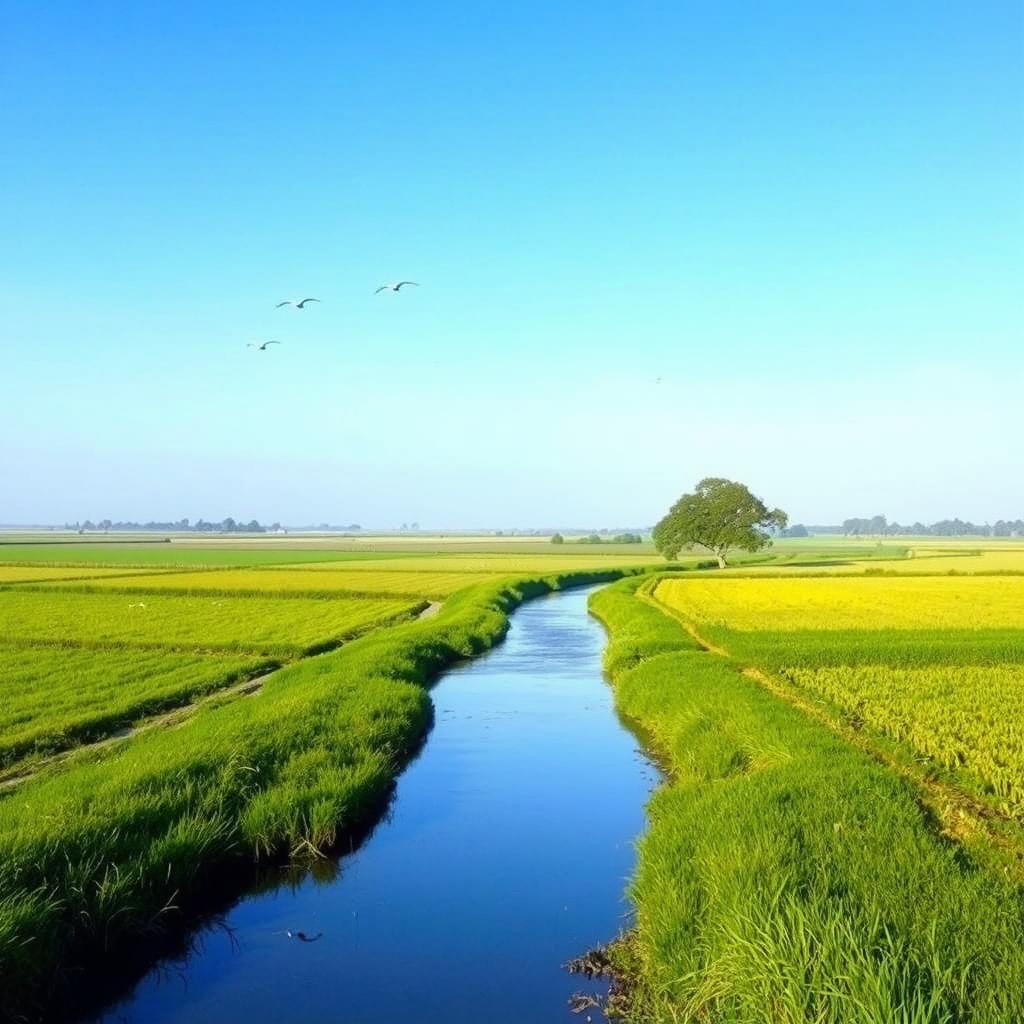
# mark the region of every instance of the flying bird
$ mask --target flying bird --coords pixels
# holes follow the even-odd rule
[[[136,603],[129,604],[129,608],[135,608],[137,607],[142,608],[146,608],[146,604],[141,602]]]
[[[303,309],[306,303],[313,302],[318,302],[322,301],[316,298],[308,297],[301,299],[285,300],[276,304],[275,308],[280,308],[284,306],[291,305],[298,309]]]
[[[313,936],[309,936],[303,931],[298,931],[294,932],[290,930],[286,930],[287,937],[296,939],[299,941],[308,943],[315,942],[322,938],[323,934],[322,931]]]
[[[262,343],[255,343],[253,342],[247,343],[247,347],[256,349],[259,351],[266,351],[269,345],[280,344],[282,342],[275,340],[269,340]]]
[[[418,282],[406,280],[392,283],[383,284],[376,289],[374,295],[384,290],[390,290],[398,293],[402,287],[408,285],[419,286]]]

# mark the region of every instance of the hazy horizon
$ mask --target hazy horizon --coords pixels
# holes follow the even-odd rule
[[[286,16],[270,7],[87,8],[65,3],[9,11],[0,41],[4,159],[0,164],[0,325],[4,362],[0,378],[1,520],[19,522],[231,516],[273,522],[652,523],[703,475],[735,477],[797,521],[820,524],[880,512],[897,521],[1024,516],[1022,272],[1024,268],[1024,78],[1019,4],[794,4],[770,10],[744,4],[562,8],[533,3],[486,11],[459,5],[389,15],[316,2]],[[300,313],[274,304],[300,293],[324,300]],[[374,295],[378,284],[403,277],[422,287]],[[257,354],[245,343],[271,337],[284,344]]]
[[[650,530],[657,521],[571,523],[554,521],[517,524],[502,522],[487,524],[447,523],[419,523],[415,520],[361,523],[356,521],[303,519],[284,521],[258,515],[234,516],[229,513],[219,517],[205,515],[168,517],[156,516],[135,519],[115,516],[83,516],[61,521],[9,522],[0,521],[0,531],[31,530],[65,531],[88,521],[99,531],[99,524],[108,518],[113,523],[133,523],[143,530],[147,523],[174,524],[186,518],[193,527],[200,519],[212,524],[220,523],[230,516],[241,526],[255,520],[263,529],[275,524],[286,530],[313,532],[376,534],[449,534],[480,535],[503,531],[523,535],[557,532],[578,533],[594,531],[603,532]],[[902,520],[877,510],[871,511],[861,510],[833,521],[817,520],[790,516],[790,524],[822,529],[840,528],[845,519],[883,515],[889,524],[905,527],[919,523],[927,527],[942,521],[959,519],[977,526],[990,526],[1000,521],[1016,521],[1024,518],[1018,514],[999,514],[982,518],[974,518],[953,513],[936,518],[908,517]],[[161,526],[151,527],[153,532],[174,532],[173,527]],[[133,527],[122,527],[128,533]]]

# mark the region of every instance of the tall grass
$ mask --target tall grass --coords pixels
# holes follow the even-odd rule
[[[636,908],[636,927],[615,954],[634,980],[631,1016],[638,1021],[693,1021],[738,1024],[867,1024],[965,1022],[1000,1024],[1024,1019],[1024,898],[1016,884],[975,864],[964,850],[935,833],[911,785],[742,675],[734,662],[697,649],[674,621],[679,647],[673,651],[656,609],[631,597],[637,581],[625,581],[595,595],[590,606],[609,628],[608,664],[620,708],[647,728],[671,773],[670,782],[653,797],[631,892]]]

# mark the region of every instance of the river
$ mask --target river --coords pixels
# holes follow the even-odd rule
[[[602,991],[601,983],[570,975],[561,967],[567,960],[611,939],[628,923],[627,881],[634,867],[636,839],[644,827],[644,805],[658,774],[614,709],[612,691],[601,673],[604,630],[586,612],[587,590],[571,590],[531,601],[514,612],[507,640],[486,654],[446,671],[433,688],[436,721],[418,757],[403,771],[386,815],[357,850],[298,875],[281,871],[278,881],[241,898],[216,924],[198,933],[187,956],[155,966],[126,997],[91,1019],[106,1024],[311,1022],[451,1024],[462,1021],[532,1024],[603,1018],[594,1010],[574,1018],[567,1004],[574,991]]]

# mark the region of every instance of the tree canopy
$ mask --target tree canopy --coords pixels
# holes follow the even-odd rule
[[[653,539],[658,551],[670,560],[674,560],[682,549],[698,545],[712,551],[721,567],[726,567],[729,550],[757,551],[770,544],[772,531],[780,531],[788,525],[788,516],[780,508],[770,509],[743,484],[725,479],[709,477],[699,481],[693,493],[684,494],[654,528]]]

